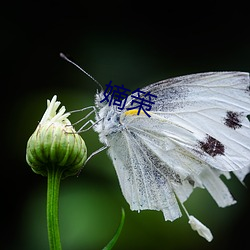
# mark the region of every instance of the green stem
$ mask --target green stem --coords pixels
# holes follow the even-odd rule
[[[59,205],[58,207],[59,199],[59,194],[60,182],[62,173],[61,169],[57,167],[52,167],[54,168],[48,168],[48,173],[47,194],[47,222],[48,236],[50,248],[50,250],[61,250],[60,234],[59,229],[59,210],[58,212]]]

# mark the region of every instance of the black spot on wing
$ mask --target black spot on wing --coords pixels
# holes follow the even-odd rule
[[[221,142],[212,137],[208,135],[207,136],[205,139],[205,141],[200,141],[199,144],[200,148],[205,152],[211,156],[214,157],[217,155],[224,155],[224,150],[225,152],[224,146]]]
[[[241,121],[242,113],[230,111],[227,111],[226,118],[224,118],[224,124],[228,127],[233,129],[237,129],[241,127],[242,125],[241,126]]]
[[[194,187],[195,183],[195,181],[190,177],[188,177],[186,178],[190,185]]]
[[[247,94],[248,92],[250,96],[250,85],[248,85],[246,90]]]

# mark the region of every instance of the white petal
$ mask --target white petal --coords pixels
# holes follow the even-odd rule
[[[213,236],[210,230],[198,220],[193,216],[191,216],[193,215],[189,216],[189,223],[192,229],[198,232],[199,235],[203,237],[209,242],[213,239]]]
[[[47,108],[40,122],[40,124],[43,124],[47,122],[59,122],[67,125],[71,125],[70,121],[66,118],[71,114],[69,113],[65,113],[66,111],[66,109],[63,105],[57,113],[57,110],[62,102],[56,101],[57,97],[55,94],[50,102],[50,100],[47,100]]]

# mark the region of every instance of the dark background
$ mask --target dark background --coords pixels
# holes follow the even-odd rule
[[[106,2],[42,1],[38,3],[20,1],[1,4],[1,72],[2,154],[2,203],[1,243],[4,249],[48,249],[45,208],[46,202],[46,178],[33,173],[25,160],[26,144],[29,137],[34,131],[46,108],[46,100],[57,94],[60,101],[70,110],[92,105],[97,86],[92,80],[59,57],[60,51],[66,54],[104,85],[111,80],[118,85],[133,89],[170,77],[199,72],[229,70],[249,71],[250,66],[249,19],[248,6],[234,2],[219,6],[216,1],[189,3],[184,5],[180,2],[150,2],[120,1]],[[126,216],[125,225],[120,238],[114,249],[211,249],[228,248],[233,244],[240,249],[248,249],[247,242],[249,235],[249,191],[234,178],[225,181],[238,202],[234,206],[222,209],[218,207],[205,190],[196,190],[185,204],[189,212],[198,218],[211,229],[214,239],[210,244],[190,229],[185,216],[173,222],[165,222],[161,212],[153,211],[132,212],[122,196],[114,168],[104,151],[89,161],[79,177],[71,177],[62,181],[60,195],[60,224],[63,250],[100,249],[110,240],[120,222],[121,206],[125,208]],[[82,135],[87,145],[89,154],[101,146],[95,133],[90,131]],[[82,114],[72,116],[71,121],[76,121]],[[250,186],[249,175],[246,179],[246,186]]]

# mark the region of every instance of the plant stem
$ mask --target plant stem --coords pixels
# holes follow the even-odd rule
[[[48,170],[47,194],[47,223],[48,235],[50,250],[61,250],[60,234],[59,227],[59,210],[58,212],[59,204],[59,192],[61,176],[63,171],[58,167],[53,166],[55,167],[49,167]]]

